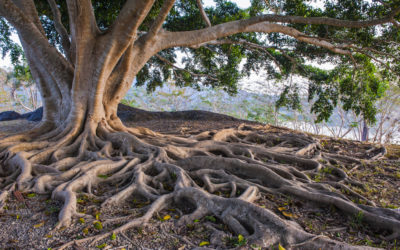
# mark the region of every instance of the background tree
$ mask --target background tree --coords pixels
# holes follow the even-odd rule
[[[399,237],[400,220],[397,214],[382,208],[354,203],[339,191],[340,185],[327,183],[320,185],[313,182],[303,171],[321,169],[319,161],[309,156],[317,156],[320,145],[312,138],[300,135],[291,137],[267,138],[255,130],[227,130],[201,134],[193,138],[183,138],[158,134],[143,128],[126,128],[117,116],[118,104],[127,92],[135,78],[138,84],[146,84],[150,90],[170,79],[180,86],[207,86],[220,87],[231,93],[237,92],[237,82],[242,76],[264,69],[273,78],[285,79],[296,73],[319,82],[327,75],[320,73],[318,68],[306,66],[310,60],[320,63],[329,62],[347,66],[354,65],[355,73],[364,74],[365,58],[384,65],[395,75],[399,70],[398,32],[400,7],[398,1],[326,1],[323,9],[314,7],[307,1],[270,1],[253,0],[250,9],[241,9],[229,1],[215,0],[216,8],[203,8],[201,1],[147,0],[107,1],[98,0],[66,1],[0,0],[1,32],[1,47],[17,57],[21,53],[10,40],[10,31],[13,27],[18,34],[33,77],[40,91],[44,108],[43,121],[32,130],[0,140],[1,160],[1,208],[10,191],[19,190],[43,193],[52,192],[52,197],[65,202],[59,214],[59,227],[70,225],[72,217],[85,216],[76,212],[76,192],[86,190],[90,194],[92,186],[105,185],[124,187],[111,190],[103,200],[102,208],[120,203],[134,193],[153,202],[146,214],[91,240],[94,241],[148,221],[154,213],[173,203],[191,203],[198,209],[180,219],[183,223],[208,214],[213,214],[230,227],[233,232],[244,235],[251,241],[257,241],[265,247],[282,242],[288,246],[300,244],[307,248],[328,244],[343,245],[342,243],[311,235],[268,211],[253,204],[259,193],[284,193],[321,204],[332,205],[351,215],[362,213],[364,221],[392,233],[387,239]],[[330,102],[335,101],[335,92],[322,90],[319,94],[313,110],[325,118],[332,112]],[[348,96],[347,105],[367,116],[371,113],[371,106],[366,99]],[[338,84],[345,93],[356,87],[360,96],[380,89],[357,86],[346,78]],[[290,149],[294,155],[280,151],[278,147],[260,147],[254,144],[273,142],[282,145],[295,145]],[[295,88],[285,90],[290,97],[292,105],[297,105],[297,94]],[[220,190],[230,190],[231,198],[227,199],[211,194]],[[183,67],[177,66],[178,52],[183,56]],[[174,188],[165,189],[166,183]]]
[[[14,70],[7,73],[7,78],[5,82],[8,86],[12,100],[16,106],[20,106],[27,111],[32,111],[36,109],[40,106],[40,102],[38,99],[38,92],[28,66],[24,59],[22,64],[14,65]],[[18,92],[22,91],[22,93]]]
[[[399,109],[400,105],[400,86],[396,85],[394,82],[390,82],[388,91],[383,98],[379,100],[378,107],[380,107],[379,114],[377,120],[376,128],[372,132],[372,141],[382,143],[399,142],[395,141],[393,137],[400,132],[400,113]]]
[[[4,89],[6,80],[7,80],[7,71],[3,69],[0,68],[0,110],[3,111],[8,110],[10,106],[9,99],[9,95],[6,89]]]

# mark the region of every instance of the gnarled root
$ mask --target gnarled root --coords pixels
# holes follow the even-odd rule
[[[351,216],[363,213],[363,221],[381,229],[390,231],[393,237],[398,237],[400,230],[400,214],[389,209],[380,208],[363,196],[347,188],[346,183],[362,187],[363,185],[353,180],[337,165],[353,164],[361,161],[352,157],[323,152],[318,140],[304,134],[273,134],[264,132],[262,127],[242,126],[236,129],[205,132],[189,138],[158,134],[146,129],[131,129],[102,122],[95,126],[75,127],[66,125],[64,129],[48,130],[35,141],[24,135],[6,138],[0,142],[1,153],[0,186],[2,191],[0,195],[0,207],[4,207],[4,202],[10,192],[17,190],[41,193],[51,193],[52,197],[63,202],[57,228],[69,226],[75,217],[84,217],[95,220],[89,215],[77,211],[77,193],[82,192],[102,202],[100,209],[106,209],[123,203],[132,196],[139,196],[150,202],[143,216],[137,217],[128,216],[109,219],[103,223],[110,225],[128,222],[106,233],[66,244],[60,248],[91,241],[91,245],[113,233],[120,233],[130,228],[145,224],[158,212],[168,206],[190,203],[196,209],[180,218],[179,223],[184,224],[207,215],[214,215],[234,233],[244,235],[248,240],[264,247],[279,244],[304,249],[355,248],[328,238],[307,233],[295,222],[281,218],[272,211],[255,205],[261,194],[279,194],[288,195],[324,206],[333,206]],[[323,170],[329,178],[317,182],[313,180]],[[101,193],[94,193],[93,188],[102,187],[116,187]],[[363,201],[365,205],[352,203],[353,197]],[[224,234],[215,229],[216,234]]]

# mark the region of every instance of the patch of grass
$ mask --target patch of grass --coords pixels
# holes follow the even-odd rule
[[[333,168],[327,167],[323,167],[325,168],[320,169],[320,173],[332,174]]]
[[[26,195],[28,198],[32,198],[36,197],[36,194],[34,193],[30,193]]]
[[[351,223],[350,223],[352,227],[359,229],[361,227],[364,217],[364,215],[362,211],[359,211],[358,213],[353,216]]]
[[[177,178],[177,177],[176,173],[172,172],[170,174],[171,179],[175,181]]]
[[[59,212],[60,210],[60,208],[56,206],[48,206],[45,213],[46,215],[50,215],[50,214]]]
[[[212,222],[216,222],[216,218],[213,216],[206,216],[205,219]]]
[[[383,202],[382,207],[386,208],[395,209],[399,208],[398,207],[398,206],[392,204],[384,203]]]
[[[84,228],[82,231],[83,234],[86,235],[89,233],[89,229],[88,228]]]
[[[314,181],[317,182],[321,182],[322,180],[322,175],[320,174],[316,174],[313,178]]]
[[[103,243],[103,244],[96,246],[96,248],[101,249],[105,248],[107,245],[107,243]]]
[[[103,228],[102,223],[99,221],[95,221],[93,224],[95,229],[100,230],[104,229]]]
[[[236,237],[228,237],[227,240],[229,244],[234,246],[236,247],[245,246],[247,244],[247,240],[245,239],[243,235],[240,234]]]

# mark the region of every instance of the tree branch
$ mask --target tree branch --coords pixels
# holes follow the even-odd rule
[[[22,100],[20,99],[19,98],[15,92],[13,93],[13,97],[12,97],[14,100],[16,102],[20,105],[25,109],[29,111],[30,112],[34,111],[32,110],[34,109],[30,108],[24,104]]]
[[[202,0],[196,0],[197,2],[198,7],[201,14],[203,20],[208,27],[211,27],[212,26],[210,21],[203,7],[203,5],[201,1]]]
[[[42,33],[43,37],[46,37],[46,35],[40,20],[34,3],[33,0],[12,0],[12,1],[24,14],[30,21],[34,23],[38,30]]]
[[[127,43],[124,41],[129,41],[126,46],[136,37],[137,30],[147,15],[154,3],[154,0],[128,0],[125,4],[117,18],[111,28],[111,36],[115,39],[121,43]]]
[[[17,29],[18,33],[25,42],[24,50],[28,50],[32,51],[45,67],[52,69],[51,73],[60,84],[70,84],[72,79],[73,71],[72,65],[57,51],[57,49],[50,45],[47,39],[34,22],[25,15],[14,3],[9,0],[0,0],[0,14],[4,17]]]
[[[122,90],[126,84],[126,79],[128,79],[131,74],[131,70],[130,68],[135,54],[134,51],[133,44],[131,44],[126,51],[119,62],[114,69],[107,81],[105,93],[104,98],[105,98],[107,103],[111,103],[113,98],[114,100],[116,96],[118,96],[117,92],[121,92],[121,88]]]
[[[51,8],[53,16],[54,25],[56,30],[59,34],[61,36],[62,46],[66,56],[69,62],[73,63],[71,59],[70,50],[70,44],[69,35],[61,20],[61,14],[59,10],[55,1],[56,0],[48,0],[48,2]]]
[[[243,25],[242,21],[235,21],[196,31],[178,32],[165,32],[163,42],[163,49],[171,47],[191,47],[195,45],[201,46],[204,43],[235,34],[239,33],[248,32],[275,33],[274,32],[288,35],[300,41],[326,48],[332,52],[347,55],[351,55],[351,52],[329,42],[315,37],[311,37],[293,28],[286,26],[267,22],[259,23],[247,26]]]
[[[158,48],[151,46],[147,48],[144,47],[145,39],[145,35],[143,35],[134,42],[130,44],[123,54],[111,73],[106,85],[104,98],[106,103],[110,103],[114,101],[120,101],[131,86],[132,82],[137,74],[151,57],[158,51]]]
[[[139,27],[147,15],[154,3],[154,0],[127,0],[125,4],[117,18],[109,30],[101,39],[103,40],[99,42],[103,44],[102,49],[104,52],[104,58],[100,61],[104,62],[104,65],[109,65],[109,68],[114,68],[115,66],[125,53],[129,46],[134,43],[137,37],[137,32]]]
[[[172,8],[175,1],[176,0],[166,0],[163,5],[157,17],[152,24],[148,34],[148,39],[150,40],[155,37],[162,27],[162,25],[171,9]]]
[[[297,24],[303,24],[326,25],[337,27],[356,28],[361,28],[373,26],[386,23],[391,23],[394,17],[400,13],[400,7],[391,12],[388,16],[380,19],[356,21],[335,19],[336,18],[316,17],[286,16],[280,15],[266,15],[254,17],[244,20],[233,21],[213,26],[203,29],[191,31],[175,32],[166,32],[166,38],[169,38],[164,47],[185,46],[191,46],[214,40],[231,35],[244,32],[265,32],[268,28],[266,27],[255,26],[255,24],[262,24],[266,26],[272,25],[271,22],[275,22]],[[276,32],[280,32],[278,31],[271,31],[265,33]],[[282,25],[279,27],[286,27]]]
[[[91,0],[67,0],[67,5],[69,17],[70,28],[71,40],[72,46],[78,50],[78,47],[86,48],[85,43],[91,43],[93,38],[100,33],[96,22]]]

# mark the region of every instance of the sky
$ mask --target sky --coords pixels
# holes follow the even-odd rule
[[[241,8],[246,8],[250,7],[250,0],[230,0],[235,3]],[[203,0],[204,5],[206,6],[210,6],[215,5],[214,1],[212,0]]]
[[[9,68],[11,67],[10,58],[8,55],[4,58],[0,58],[0,67],[3,68]]]
[[[1,54],[0,57],[0,67],[3,68],[12,68],[12,66],[10,60],[10,56],[8,55],[4,58],[1,57]],[[17,34],[13,34],[12,37],[13,40],[18,42],[20,44]]]

